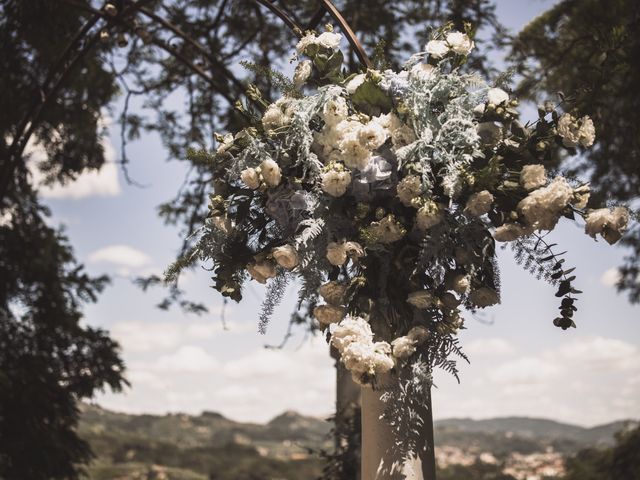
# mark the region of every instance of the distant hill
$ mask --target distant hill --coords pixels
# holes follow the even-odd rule
[[[435,428],[444,431],[458,430],[464,432],[500,433],[513,435],[525,438],[541,440],[549,440],[560,439],[571,440],[581,445],[588,446],[613,446],[615,433],[623,429],[629,423],[634,424],[638,422],[618,421],[590,428],[545,419],[524,417],[505,417],[480,420],[461,418],[444,419],[435,422]]]
[[[277,478],[281,479],[316,478],[322,470],[322,463],[318,456],[311,453],[331,449],[333,444],[330,434],[331,424],[325,420],[301,415],[292,411],[284,412],[265,424],[233,421],[216,412],[204,412],[199,415],[174,414],[160,415],[136,415],[113,412],[94,405],[81,404],[82,415],[78,433],[89,442],[97,456],[89,471],[89,478],[97,480],[161,479],[176,480],[240,480],[260,478]],[[608,445],[613,443],[614,434],[625,427],[626,422],[616,422],[592,428],[586,428],[544,419],[520,417],[509,417],[483,420],[461,419],[448,419],[437,421],[435,434],[437,448],[454,447],[466,452],[490,452],[501,460],[514,453],[527,454],[546,451],[549,447],[562,454],[572,454],[585,447]]]

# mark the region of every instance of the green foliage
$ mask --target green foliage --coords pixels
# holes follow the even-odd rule
[[[531,22],[514,40],[511,60],[524,77],[517,90],[521,96],[539,101],[555,98],[557,93],[564,91],[576,93],[566,107],[591,116],[596,126],[597,147],[587,151],[578,161],[562,164],[569,174],[583,176],[591,181],[594,203],[608,201],[613,204],[636,202],[640,199],[640,89],[637,79],[640,75],[640,38],[637,33],[640,26],[640,4],[634,0],[615,0],[604,2],[596,0],[564,0]],[[617,288],[628,292],[631,301],[640,302],[640,228],[636,226],[621,241],[631,250],[620,270],[622,275]]]
[[[605,450],[593,448],[582,450],[574,456],[567,459],[566,466],[567,473],[562,480],[630,480],[640,479],[640,426],[633,429],[620,432],[616,437],[617,442],[615,446]]]

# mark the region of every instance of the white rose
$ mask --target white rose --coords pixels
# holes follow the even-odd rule
[[[351,95],[353,95],[359,86],[363,84],[365,82],[366,78],[366,74],[356,74],[345,86],[346,91]]]
[[[254,189],[259,188],[260,184],[259,172],[255,169],[250,167],[245,169],[241,173],[241,178],[242,182],[246,184],[249,188]]]
[[[588,183],[573,190],[573,198],[571,202],[573,206],[577,209],[583,210],[587,207],[590,196],[590,186]]]
[[[415,175],[408,175],[397,184],[397,196],[404,205],[408,207],[416,206],[416,202],[413,201],[420,196],[422,192],[422,182],[421,178]]]
[[[294,247],[290,245],[284,245],[272,249],[272,255],[276,262],[282,267],[288,270],[292,270],[294,268],[298,265],[299,261],[298,255]]]
[[[346,166],[353,169],[364,170],[368,165],[372,155],[370,150],[361,144],[357,133],[350,133],[344,137],[340,143],[340,149],[343,156],[343,160]]]
[[[399,359],[405,359],[411,356],[416,350],[416,346],[417,342],[407,336],[402,336],[393,340],[391,344],[393,356]]]
[[[580,119],[579,137],[579,141],[581,145],[585,148],[591,147],[595,141],[595,127],[591,117],[585,116]]]
[[[323,107],[322,118],[328,126],[334,126],[348,117],[348,107],[345,97],[337,96],[332,98],[325,103]]]
[[[313,315],[320,323],[324,325],[328,325],[336,323],[341,321],[345,317],[346,311],[343,307],[331,305],[319,305],[314,308]]]
[[[335,281],[331,281],[327,283],[320,286],[318,291],[321,297],[328,303],[334,305],[341,305],[344,301],[345,294],[348,286]]]
[[[332,242],[328,244],[327,250],[326,257],[331,264],[336,266],[340,266],[344,264],[347,260],[347,254],[345,244],[336,242]]]
[[[431,56],[436,59],[439,59],[445,56],[449,52],[449,47],[446,41],[440,40],[432,40],[427,43],[425,47],[425,51]]]
[[[518,211],[525,219],[528,224],[536,230],[550,230],[554,228],[563,212],[569,204],[573,197],[573,190],[564,177],[556,177],[549,185],[532,191],[529,195],[519,202],[517,207]]]
[[[289,124],[293,118],[294,110],[291,100],[284,97],[282,97],[275,102],[269,105],[263,115],[262,120],[263,127],[268,131],[274,130]]]
[[[262,284],[266,283],[267,279],[275,277],[277,272],[274,264],[270,261],[260,261],[262,262],[257,262],[247,265],[247,270],[253,278],[255,280]]]
[[[322,182],[321,187],[323,191],[334,197],[339,197],[345,194],[351,182],[351,176],[348,170],[332,169],[321,175]]]
[[[300,39],[296,46],[296,49],[298,53],[303,54],[308,46],[315,44],[316,44],[317,40],[317,38],[314,34],[310,33],[308,33]]]
[[[474,42],[465,34],[461,32],[456,31],[452,31],[447,34],[446,38],[446,42],[451,49],[456,53],[462,55],[468,55],[474,47]]]
[[[295,87],[299,88],[306,83],[310,76],[312,72],[312,64],[311,60],[304,60],[299,63],[296,67],[294,73],[293,80]]]
[[[557,126],[557,130],[563,141],[563,145],[567,147],[575,147],[580,145],[586,148],[592,146],[595,140],[595,128],[593,122],[590,117],[584,116],[578,120],[570,114],[566,113],[559,118]]]
[[[494,239],[499,242],[507,242],[516,240],[524,236],[530,235],[534,229],[530,227],[525,227],[518,224],[512,223],[506,223],[498,227],[497,227],[493,235]]]
[[[444,213],[439,205],[433,202],[429,202],[419,209],[416,216],[416,226],[421,230],[427,230],[440,223],[441,223],[444,218]]]
[[[265,183],[270,187],[275,187],[279,185],[282,177],[280,168],[276,162],[272,159],[268,159],[261,162],[260,167],[261,173]]]
[[[408,295],[406,302],[410,304],[419,309],[426,309],[434,305],[436,300],[434,295],[430,291],[426,290],[422,290],[418,291],[412,292]]]
[[[508,101],[509,97],[508,93],[503,90],[499,88],[490,88],[487,93],[488,99],[488,103],[496,106]]]
[[[391,356],[391,346],[386,342],[375,342],[373,345],[373,350],[374,354],[372,360],[372,366],[373,374],[378,375],[386,373],[396,366]]]
[[[468,298],[470,302],[477,307],[482,308],[496,304],[500,302],[499,296],[495,290],[486,287],[482,287],[478,289],[473,291],[472,291]]]
[[[376,121],[371,121],[360,128],[358,132],[358,139],[361,145],[363,145],[370,150],[375,150],[384,144],[389,137],[389,131]]]
[[[340,44],[342,36],[341,34],[332,32],[325,32],[320,34],[315,41],[315,43],[323,47],[328,49],[335,50],[339,49]]]
[[[617,207],[610,209],[606,208],[589,211],[585,219],[586,223],[584,231],[594,239],[598,233],[610,244],[614,244],[620,239],[627,228],[629,217],[629,213],[627,209],[623,207]]]
[[[373,343],[373,335],[370,324],[363,317],[356,317],[348,316],[338,324],[331,325],[330,329],[331,333],[331,344],[341,352],[350,344],[356,342],[363,344],[368,344]]]
[[[520,183],[525,189],[530,191],[541,187],[545,185],[547,181],[546,171],[543,165],[536,164],[538,165],[527,165],[523,166],[520,176]]]
[[[464,213],[472,216],[479,217],[489,212],[492,204],[494,200],[494,196],[487,190],[483,190],[483,191],[475,193],[471,195],[465,206]]]

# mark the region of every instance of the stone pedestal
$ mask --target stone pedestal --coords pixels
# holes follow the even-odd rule
[[[385,420],[381,418],[384,410],[384,404],[380,398],[384,390],[374,390],[368,387],[363,387],[361,395],[362,415],[362,480],[435,480],[435,459],[433,453],[433,428],[430,399],[425,399],[425,408],[421,415],[424,420],[424,426],[421,438],[419,450],[407,461],[399,457],[397,453],[393,448],[393,434]]]

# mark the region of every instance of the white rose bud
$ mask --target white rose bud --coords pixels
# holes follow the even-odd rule
[[[260,167],[261,173],[265,183],[270,187],[275,187],[279,185],[281,181],[281,172],[280,168],[276,162],[272,159],[268,159],[261,162]]]
[[[255,190],[255,189],[259,188],[260,184],[259,172],[254,168],[249,167],[245,169],[241,172],[241,178],[242,182],[250,188]]]
[[[331,281],[319,287],[319,293],[324,300],[329,304],[334,305],[340,305],[344,303],[347,286],[335,281]]]
[[[487,93],[488,99],[488,104],[492,104],[497,106],[509,100],[509,96],[507,92],[499,88],[490,88]]]
[[[407,302],[408,303],[419,309],[426,309],[434,305],[436,300],[434,295],[430,291],[426,290],[421,290],[413,292],[408,295]]]
[[[346,314],[345,308],[339,306],[329,305],[319,305],[314,308],[313,315],[320,323],[324,325],[328,325],[340,322],[344,318]]]
[[[347,260],[347,255],[344,243],[332,242],[328,244],[327,250],[326,257],[332,265],[339,266],[343,265]]]
[[[294,73],[293,80],[295,87],[299,88],[306,83],[310,76],[312,72],[312,64],[311,60],[304,60],[299,63],[296,67]]]
[[[288,270],[292,270],[294,268],[298,265],[299,261],[298,255],[294,247],[290,245],[283,245],[285,246],[276,247],[272,249],[272,255],[275,261],[282,267]]]
[[[270,261],[263,261],[247,265],[247,269],[250,274],[253,278],[255,280],[262,284],[266,283],[267,279],[275,277],[277,272],[274,264]]]

